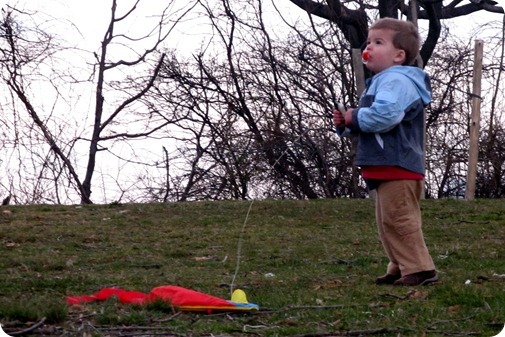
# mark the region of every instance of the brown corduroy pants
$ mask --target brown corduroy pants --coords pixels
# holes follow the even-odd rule
[[[379,235],[386,253],[389,259],[389,263],[387,269],[387,273],[396,275],[400,274],[403,276],[422,271],[435,270],[435,266],[427,248],[422,230],[422,220],[420,206],[420,199],[423,181],[419,180],[393,180],[381,182],[377,188],[376,201],[376,219]]]

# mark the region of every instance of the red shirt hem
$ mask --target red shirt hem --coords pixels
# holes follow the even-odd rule
[[[367,179],[384,180],[423,180],[425,175],[407,170],[400,167],[394,166],[363,166],[362,169],[362,174],[363,178]]]

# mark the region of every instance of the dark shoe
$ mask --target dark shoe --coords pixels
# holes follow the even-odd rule
[[[438,274],[434,269],[429,271],[423,271],[407,275],[395,281],[392,285],[399,286],[409,286],[426,285],[434,283],[438,281]]]
[[[394,284],[394,282],[401,278],[401,275],[397,274],[386,274],[377,278],[376,277],[375,283],[378,285],[390,285]]]

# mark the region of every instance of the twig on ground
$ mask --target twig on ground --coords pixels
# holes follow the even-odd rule
[[[298,306],[291,305],[287,306],[280,309],[289,310],[308,309],[340,309],[346,307],[343,305],[331,305],[323,306],[325,305],[319,306]]]
[[[456,322],[461,321],[465,321],[471,319],[472,319],[476,316],[470,316],[468,317],[456,319],[446,320],[441,320],[433,322],[429,325],[428,324],[428,328],[430,328],[436,325],[440,324]]]
[[[96,329],[101,332],[105,332],[109,335],[113,334],[117,334],[117,336],[125,337],[144,336],[157,336],[178,337],[182,337],[187,335],[181,334],[169,331],[164,331],[164,327],[146,326],[135,326],[109,327],[103,326]]]
[[[433,334],[451,336],[477,336],[482,334],[480,332],[470,331],[454,331],[434,330],[426,330],[425,332],[428,334]]]
[[[386,297],[390,297],[398,299],[403,300],[407,298],[407,296],[401,296],[389,293],[382,293],[380,294],[379,295],[379,296]]]
[[[242,329],[242,332],[249,332],[248,329],[266,329],[279,328],[279,326],[275,326],[261,325],[253,325],[245,324]]]
[[[43,317],[40,321],[28,328],[21,330],[13,332],[9,332],[8,335],[13,336],[18,336],[26,334],[31,332],[43,325],[46,319],[46,317]]]
[[[358,330],[344,331],[337,333],[312,333],[293,336],[294,337],[332,337],[353,336],[359,336],[372,335],[386,333],[393,333],[398,331],[397,329],[381,328],[380,329]]]
[[[370,304],[366,305],[335,305],[307,306],[301,306],[289,305],[278,309],[268,308],[260,308],[259,312],[255,312],[254,314],[268,313],[272,313],[290,310],[303,310],[310,309],[308,310],[316,309],[314,310],[325,309],[339,309],[353,307],[371,307],[375,308],[376,307],[380,307],[385,306],[382,304]]]
[[[392,328],[378,328],[380,329],[358,330],[342,331],[338,333],[313,333],[297,335],[292,337],[334,337],[357,336],[363,336],[380,334],[389,333],[397,333],[403,330],[402,328],[390,329]],[[454,331],[432,330],[426,330],[425,333],[430,334],[435,333],[441,335],[464,336],[469,336],[480,335],[480,332],[470,332]]]
[[[152,321],[156,322],[165,322],[170,321],[177,317],[177,316],[181,315],[181,312],[176,312],[176,313],[168,317],[163,319],[158,319]]]
[[[109,327],[103,326],[101,327],[97,327],[97,330],[102,331],[112,332],[115,331],[146,331],[159,330],[163,330],[163,328],[162,327],[148,326],[129,326],[113,327]]]
[[[427,293],[421,292],[417,290],[412,290],[403,296],[401,296],[389,293],[383,293],[379,294],[379,296],[396,298],[397,299],[404,300],[412,298],[417,298],[417,299],[421,298],[425,298],[427,295]]]
[[[82,322],[84,320],[97,315],[96,311],[95,313],[91,313],[86,315],[80,315],[77,317],[71,320],[71,321],[76,322],[76,323],[80,321]]]
[[[188,336],[183,334],[179,334],[168,332],[170,333],[165,332],[162,332],[158,333],[149,333],[148,337],[149,336],[156,336],[175,337],[181,337]],[[141,336],[145,337],[146,335],[145,331],[144,333],[140,333],[124,334],[120,334],[121,337],[130,337]]]

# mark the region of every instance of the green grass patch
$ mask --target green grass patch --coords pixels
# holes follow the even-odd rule
[[[365,198],[305,201],[254,201],[246,222],[251,201],[190,202],[186,203],[70,206],[7,206],[0,215],[0,321],[5,331],[21,331],[43,321],[32,333],[56,336],[154,336],[158,335],[225,336],[325,336],[343,334],[389,336],[494,336],[502,329],[505,321],[505,203],[501,200],[422,200],[425,238],[440,274],[440,282],[435,286],[406,288],[375,286],[374,278],[384,273],[387,262],[375,228],[373,201]],[[120,304],[116,299],[68,307],[65,296],[91,294],[107,286],[146,292],[159,285],[176,285],[228,299],[234,275],[236,285],[246,291],[249,301],[259,304],[261,311],[256,313],[183,313],[175,311],[169,304],[156,302],[145,306]]]

